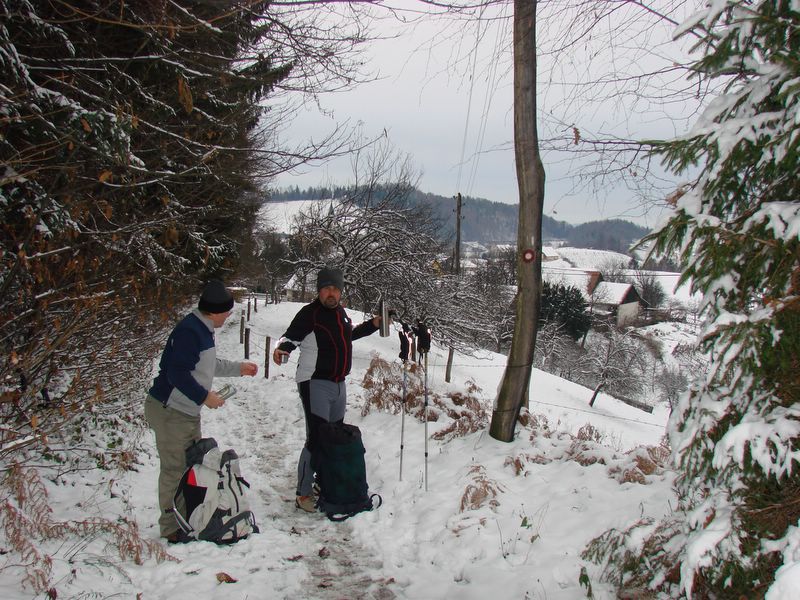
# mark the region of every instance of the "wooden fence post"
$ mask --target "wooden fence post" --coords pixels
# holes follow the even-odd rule
[[[265,342],[265,352],[264,373],[264,377],[267,378],[269,377],[269,373],[271,353],[270,349],[271,343],[271,337],[266,335]]]
[[[451,376],[452,366],[454,354],[454,348],[451,346],[449,349],[447,362],[446,371],[445,382],[450,383],[451,381]]]
[[[245,330],[244,343],[245,348],[244,349],[244,357],[246,360],[249,359],[250,355],[249,343],[250,339],[250,329],[248,326]]]
[[[243,308],[242,308],[241,312],[240,325],[240,344],[244,344],[244,340],[245,318],[245,312]]]
[[[249,323],[250,319],[251,305],[251,301],[250,297],[248,297],[247,304],[247,320]]]

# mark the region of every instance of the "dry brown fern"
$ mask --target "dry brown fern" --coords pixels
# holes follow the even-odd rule
[[[52,557],[40,550],[37,544],[46,540],[64,538],[70,535],[83,536],[105,534],[110,538],[109,545],[115,547],[121,560],[130,560],[141,565],[145,557],[153,557],[159,562],[176,559],[167,553],[158,541],[144,539],[140,536],[137,523],[124,519],[113,521],[102,519],[88,519],[84,521],[54,521],[46,489],[37,471],[31,468],[24,468],[17,464],[11,464],[0,482],[0,493],[5,492],[0,503],[0,524],[10,551],[20,557],[20,563],[12,566],[24,569],[25,574],[22,580],[23,587],[29,587],[38,593],[54,590],[51,583]]]
[[[425,404],[425,389],[419,373],[413,368],[407,369],[405,401],[403,403],[403,374],[401,365],[388,362],[376,356],[372,359],[362,382],[365,401],[362,411],[362,416],[367,415],[373,408],[395,414],[403,410],[418,421],[441,422],[448,418],[452,420],[431,436],[435,439],[448,439],[468,434],[485,428],[488,423],[488,416],[479,397],[481,390],[471,379],[465,383],[466,393],[458,392],[450,392],[443,397],[429,390],[427,411]]]
[[[533,454],[523,453],[513,457],[507,457],[504,462],[504,466],[510,466],[513,470],[515,475],[517,476],[521,475],[526,476],[528,475],[527,466],[529,464],[534,464],[543,465],[552,462],[552,459],[539,454]]]
[[[599,443],[602,439],[602,433],[594,426],[588,423],[580,427],[576,435],[576,439],[583,441],[591,441]]]
[[[471,480],[467,485],[462,496],[460,506],[460,513],[469,510],[475,510],[486,504],[493,508],[499,504],[496,498],[502,489],[499,483],[488,478],[484,465],[475,465],[470,468],[469,475]]]
[[[618,463],[609,466],[608,471],[609,475],[621,483],[630,483],[647,484],[649,476],[658,475],[664,472],[670,457],[670,452],[668,446],[662,445],[660,446],[640,446],[626,453],[625,457]]]

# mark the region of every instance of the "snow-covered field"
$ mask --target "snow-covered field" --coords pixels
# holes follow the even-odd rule
[[[559,247],[553,251],[558,254],[561,259],[568,262],[570,266],[578,268],[598,270],[602,267],[611,263],[617,263],[627,264],[630,258],[624,254],[606,250],[600,250],[583,248],[563,247]]]
[[[287,234],[291,233],[296,218],[301,214],[307,214],[312,208],[322,206],[326,208],[330,205],[331,200],[299,200],[295,201],[275,201],[264,203],[259,210],[257,218],[262,229],[271,229],[279,233]]]
[[[251,359],[261,366],[258,377],[230,380],[239,391],[220,411],[203,410],[203,434],[215,437],[222,448],[232,447],[240,454],[261,533],[228,548],[202,542],[164,547],[175,560],[160,562],[146,556],[140,565],[121,559],[103,536],[52,540],[40,546],[53,556],[53,579],[56,598],[226,599],[474,598],[571,600],[587,596],[578,576],[585,566],[596,599],[615,598],[612,587],[600,581],[600,567],[579,557],[589,540],[612,527],[622,527],[643,516],[662,516],[674,505],[670,474],[660,471],[642,478],[647,484],[626,482],[636,463],[626,452],[639,445],[659,445],[667,417],[664,405],[648,414],[601,394],[593,409],[587,406],[592,391],[537,370],[531,384],[531,413],[546,417],[551,432],[520,427],[513,443],[497,442],[484,430],[442,442],[429,437],[450,423],[446,418],[429,424],[428,482],[425,486],[425,426],[409,415],[375,410],[361,416],[366,391],[360,385],[371,360],[377,356],[399,367],[397,334],[382,339],[378,334],[356,341],[346,420],[363,429],[370,489],[383,497],[383,507],[338,524],[294,509],[296,460],[303,443],[303,418],[293,378],[296,355],[282,368],[270,363],[268,379],[263,377],[266,335],[275,342],[301,305],[285,302],[251,311]],[[157,460],[150,431],[143,428],[127,441],[137,451],[137,470],[120,472],[100,470],[65,474],[46,483],[55,516],[63,520],[98,515],[112,520],[122,516],[137,521],[142,538],[158,543],[156,495]],[[456,354],[451,384],[444,383],[446,349],[434,346],[427,371],[431,397],[466,391],[473,384],[485,409],[490,411],[505,359],[489,352],[481,359]],[[0,598],[31,598],[31,591],[20,587],[23,569],[6,564],[0,572]],[[240,359],[239,324],[232,319],[217,335],[220,355]],[[591,423],[603,444],[577,443],[571,435]],[[403,478],[399,478],[401,420],[404,424]],[[228,574],[237,583],[220,583],[219,573]],[[149,382],[142,382],[142,398]]]

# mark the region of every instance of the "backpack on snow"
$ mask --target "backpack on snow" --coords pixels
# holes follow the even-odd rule
[[[366,477],[365,450],[358,427],[340,422],[332,423],[320,423],[317,428],[312,455],[312,467],[315,472],[320,494],[316,505],[331,521],[342,521],[362,511],[369,511],[380,506],[383,502],[379,494],[369,494]],[[377,496],[377,505],[373,505],[373,500]]]
[[[203,438],[186,449],[187,468],[179,483],[173,502],[173,510],[182,534],[182,541],[203,540],[223,544],[230,544],[247,537],[251,533],[259,532],[246,495],[249,484],[241,475],[238,455],[231,448],[222,453],[213,438]],[[178,505],[181,498],[186,511],[179,510]]]

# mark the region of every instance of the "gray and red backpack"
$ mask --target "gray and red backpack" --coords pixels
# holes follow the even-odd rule
[[[204,438],[191,445],[186,451],[187,468],[179,483],[173,502],[173,508],[181,534],[181,541],[205,540],[220,544],[230,544],[259,531],[246,494],[249,484],[241,475],[238,455],[231,449],[221,452],[213,438]]]

